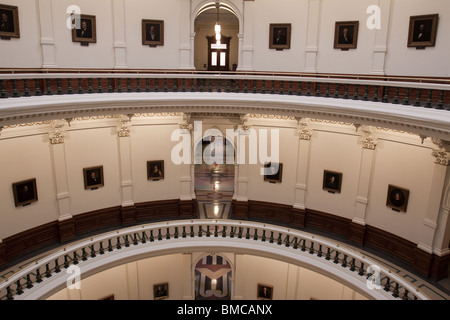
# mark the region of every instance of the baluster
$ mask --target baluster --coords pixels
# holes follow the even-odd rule
[[[51,86],[50,79],[46,79],[46,95],[53,95],[51,88]]]
[[[323,253],[322,250],[322,246],[323,245],[319,244],[319,249],[317,255],[318,257],[322,257]]]
[[[182,233],[182,238],[186,238],[187,236],[185,228],[185,226],[183,226],[182,229],[183,230]]]
[[[293,250],[294,248],[295,250],[298,249],[298,239],[299,238],[295,237],[294,238]]]
[[[154,242],[155,238],[154,240],[153,230],[150,230],[150,240],[149,238],[150,242]]]
[[[253,238],[253,240],[258,240],[258,229],[255,228],[255,232]]]
[[[324,259],[329,260],[331,259],[331,249],[329,248],[327,248],[326,258]]]
[[[247,228],[246,237],[247,240],[251,239],[250,238],[250,228]]]
[[[419,88],[417,94],[414,106],[416,107],[420,107],[421,105],[421,97],[422,89]]]
[[[270,93],[273,94],[274,94],[275,91],[274,86],[275,88],[275,83],[273,79],[271,83],[271,88]]]
[[[387,277],[386,282],[384,286],[384,291],[389,292],[390,290],[390,279],[391,278]]]
[[[288,235],[286,235],[284,242],[285,243],[285,247],[290,247],[290,236]]]
[[[57,79],[57,93],[58,95],[62,95],[63,94],[61,84],[61,79]]]
[[[373,102],[377,102],[379,101],[378,96],[378,90],[379,86],[377,85],[375,86],[374,95],[372,100]]]
[[[97,81],[97,88],[98,86],[97,91],[99,93],[103,93],[102,83],[102,79],[100,78],[98,78]]]
[[[326,86],[325,97],[328,98],[330,97],[330,90],[329,92],[330,87],[330,83],[326,83]]]
[[[61,271],[59,264],[59,263],[58,259],[55,259],[55,273],[60,273]]]
[[[168,92],[169,91],[168,88],[167,82],[167,78],[164,78],[164,83],[163,81],[164,85],[163,90],[164,92]]]
[[[130,247],[129,236],[127,235],[125,235],[125,247]]]
[[[185,80],[186,79],[182,78],[182,92],[186,92]]]
[[[82,79],[80,78],[78,78],[78,94],[83,94],[82,81]]]
[[[113,251],[112,242],[111,244],[111,239],[108,239],[108,252],[112,252]]]
[[[46,264],[46,268],[45,275],[46,278],[50,278],[52,275],[50,269],[49,264]]]
[[[402,298],[402,300],[409,300],[408,293],[410,292],[406,289],[405,288],[404,294]]]
[[[288,95],[292,95],[293,93],[293,82],[291,81],[289,81],[289,88]]]
[[[231,84],[231,80],[229,79],[227,79],[227,83],[226,92],[229,93],[231,92],[231,87],[230,89]]]
[[[249,80],[245,79],[244,84],[244,93],[248,93],[248,81]]]
[[[155,87],[154,92],[159,92],[158,78],[155,78]]]
[[[309,254],[314,254],[314,242],[311,242],[310,251],[309,249]]]
[[[238,238],[241,239],[242,237],[243,228],[241,227],[239,227]]]
[[[222,89],[221,91],[221,79],[218,80],[217,91],[219,93],[221,93]]]
[[[222,237],[226,237],[226,231],[227,227],[225,225],[222,230]]]
[[[141,91],[140,83],[140,79],[138,77],[136,80],[136,92],[140,93]]]
[[[410,105],[410,95],[411,89],[409,88],[407,88],[406,93],[405,99],[403,105]]]
[[[281,81],[280,86],[279,94],[282,95],[284,94],[284,81]]]
[[[43,281],[42,278],[40,271],[40,269],[36,269],[36,281],[37,283],[41,283]]]
[[[230,236],[230,238],[234,238],[234,227],[231,227]]]
[[[162,237],[161,228],[158,228],[158,241],[161,241],[162,239]]]
[[[0,80],[0,95],[2,99],[7,98],[6,92],[5,89],[4,80]],[[38,81],[37,79],[36,82]]]
[[[166,238],[167,240],[171,239],[170,235],[170,231],[169,228],[166,228]]]
[[[311,96],[311,82],[308,82],[307,85],[307,91],[306,96]]]
[[[271,231],[271,237],[270,235],[269,243],[274,243],[273,231]]]
[[[217,225],[215,226],[214,237],[218,237],[218,226]]]
[[[88,80],[88,93],[92,94],[93,93],[92,80],[90,77]]]
[[[108,93],[112,93],[113,91],[112,83],[112,79],[110,78],[108,78]]]
[[[304,252],[306,251],[306,239],[302,239],[302,242],[301,251]]]
[[[398,298],[399,296],[399,285],[397,282],[396,284],[392,294],[393,297]]]
[[[42,92],[40,88],[40,81],[37,79],[35,79],[35,96],[41,96],[42,94]],[[3,98],[3,94],[2,92],[2,96]]]
[[[13,92],[13,96],[11,97],[15,98],[19,97],[19,94],[16,87],[16,79],[13,79],[12,82]]]
[[[69,268],[68,254],[67,256],[67,253],[64,257],[64,267],[65,269]]]
[[[368,101],[368,95],[369,87],[367,84],[365,87],[365,91],[363,97],[363,101]]]
[[[213,90],[212,79],[209,79],[209,83],[208,90],[209,92],[213,92]]]
[[[95,258],[96,257],[96,253],[94,247],[94,245],[90,245],[91,254],[90,256],[91,258]]]
[[[17,279],[16,284],[17,288],[16,289],[16,294],[19,295],[23,294],[23,290],[22,286],[19,279],[18,281]]]
[[[345,84],[345,88],[344,92],[343,99],[348,99],[349,97],[349,84]]]
[[[301,96],[302,94],[302,82],[300,82],[298,83],[297,96]]]
[[[179,237],[179,231],[178,227],[175,227],[174,238],[174,239],[178,239]]]
[[[334,96],[334,98],[339,98],[339,89],[340,85],[338,84],[336,84]]]
[[[262,84],[261,94],[265,94],[266,92],[266,81],[264,80],[263,79]]]
[[[30,276],[30,275],[29,273],[26,277],[27,281],[26,282],[26,288],[29,289],[33,288],[33,286]]]
[[[85,249],[86,248],[82,248],[82,261],[86,261],[87,259],[87,253]]]
[[[239,80],[235,80],[235,93],[239,93]]]
[[[345,268],[346,266],[347,268],[347,257],[348,259],[347,255],[344,254],[344,259],[343,257],[342,265],[341,266]]]
[[[441,90],[440,96],[436,109],[443,109],[443,103],[445,91],[443,90]]]
[[[204,92],[204,85],[203,81],[205,81],[203,79],[199,79],[200,83],[200,87],[199,91],[202,92]]]
[[[321,86],[320,82],[317,82],[316,85],[316,90],[315,95],[316,97],[320,97],[320,84]]]
[[[148,78],[145,79],[146,86],[145,90],[146,92],[150,92],[150,79]]]
[[[190,82],[191,86],[191,90],[189,91],[194,92],[195,92],[196,88],[194,83],[194,79],[191,79]],[[196,80],[195,80],[196,82],[198,81]]]
[[[355,270],[355,258],[353,258],[350,263],[350,271],[354,272]]]
[[[266,241],[266,230],[263,230],[263,235],[262,233],[261,241],[264,242]]]
[[[207,226],[206,237],[210,237],[211,236],[210,227],[209,225]]]
[[[100,246],[99,250],[99,254],[101,255],[105,254],[105,252],[103,246],[103,242],[100,242],[99,245]]]
[[[174,79],[172,80],[173,88],[173,92],[178,92],[178,79]]]
[[[75,250],[73,253],[73,259],[72,261],[74,265],[77,265],[79,263],[78,256]]]
[[[193,226],[190,226],[190,235],[191,239],[193,237],[195,237],[194,228]]]
[[[7,291],[7,292],[6,296],[8,301],[10,301],[14,300],[11,288],[9,285],[6,289]]]
[[[133,245],[136,245],[134,246],[138,245],[137,233],[134,233],[133,238]]]
[[[429,89],[428,92],[428,96],[427,101],[425,105],[425,108],[431,108],[432,106],[432,96],[433,92],[432,89]]]
[[[118,78],[117,82],[118,81],[117,91],[118,93],[122,93],[121,78]]]
[[[280,233],[278,234],[277,245],[281,245],[282,243],[282,234]]]
[[[202,235],[202,226],[199,226],[199,228],[198,237],[202,237],[203,233]]]
[[[390,87],[388,86],[387,85],[384,89],[384,94],[382,100],[383,103],[388,103],[389,101],[389,91]]]
[[[257,92],[257,88],[256,83],[257,81],[256,80],[252,80],[253,84],[253,93],[256,94]]]
[[[396,87],[395,92],[395,94],[393,100],[393,104],[398,104],[399,102],[399,92],[400,88],[398,87]]]
[[[363,276],[364,274],[364,263],[362,262],[361,261],[361,265],[359,269],[358,275]]]
[[[337,250],[333,261],[336,265],[337,264],[339,263],[339,258],[340,252],[338,251]]]
[[[356,84],[355,87],[355,91],[353,96],[353,100],[358,100],[359,98],[359,84]]]
[[[116,245],[116,249],[120,250],[122,247],[121,246],[120,237],[118,237],[116,238],[117,242]]]

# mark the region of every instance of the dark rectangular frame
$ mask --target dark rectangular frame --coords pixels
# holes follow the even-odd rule
[[[408,203],[409,199],[409,193],[410,193],[408,189],[403,188],[393,185],[389,185],[388,188],[387,196],[386,205],[395,211],[400,212],[406,212],[407,210]],[[396,194],[400,195],[398,199],[396,199]]]
[[[264,300],[272,300],[273,298],[273,286],[269,285],[263,284],[258,283],[257,288],[257,299]],[[270,290],[270,296],[269,298],[263,297],[260,294],[260,293],[264,287],[269,288]]]
[[[84,186],[86,190],[90,190],[94,189],[94,190],[104,186],[104,181],[103,166],[97,166],[93,167],[85,168],[83,170],[84,183]],[[88,180],[89,180],[88,176],[92,171],[96,171],[99,173],[100,179],[101,180],[99,184],[92,184],[94,185],[89,184]]]
[[[31,179],[18,182],[12,184],[13,191],[15,204],[16,207],[26,206],[30,204],[38,201],[37,185],[36,180],[35,178]],[[20,195],[19,190],[20,188],[25,186],[26,185],[32,189],[30,192],[31,198],[24,200],[25,199],[20,199]]]
[[[169,297],[169,284],[167,283],[158,283],[160,284],[156,284],[153,286],[154,300],[160,300],[165,299]],[[159,286],[163,286],[165,290],[165,295],[158,295],[157,297],[157,290]]]
[[[11,12],[8,16],[13,19],[11,23],[13,27],[14,30],[12,32],[0,31],[0,36],[2,39],[19,38],[20,38],[20,31],[19,14],[18,7],[16,6],[12,6],[8,5],[0,4],[0,13],[7,11],[8,13]]]
[[[323,190],[324,190],[335,193],[339,193],[341,192],[342,180],[343,175],[342,173],[333,171],[326,170],[324,171],[323,180]],[[327,182],[333,177],[334,177],[336,182],[336,185],[334,186],[328,183]]]
[[[278,49],[276,50],[290,49],[291,45],[291,24],[270,24],[269,37],[269,49]],[[275,33],[278,29],[281,29],[285,30],[286,42],[286,44],[278,44],[274,43],[275,37]]]
[[[155,160],[153,161],[147,161],[147,179],[150,180],[156,181],[164,179],[165,175],[164,168],[164,160]],[[159,167],[160,172],[161,170],[162,176],[160,177],[152,177],[151,174],[151,167],[155,164],[157,164]]]
[[[283,164],[282,163],[278,163],[279,167],[279,170],[277,174],[278,175],[278,179],[276,178],[269,178],[274,175],[264,175],[264,181],[267,181],[273,183],[281,183],[282,181],[283,168]],[[264,166],[264,168],[268,168],[271,167],[271,163],[266,163]]]
[[[80,22],[80,28],[81,26],[81,22],[84,20],[89,20],[90,22],[91,28],[92,33],[90,38],[86,38],[78,36],[77,31],[81,29],[72,28],[72,41],[74,42],[87,43],[96,43],[97,41],[97,35],[96,20],[96,16],[90,15],[81,15],[79,16]]]
[[[142,45],[148,45],[152,47],[161,46],[165,45],[164,44],[164,21],[162,20],[153,20],[143,19],[142,22]],[[158,41],[154,40],[154,41],[148,39],[147,36],[147,27],[152,25],[156,25],[159,29],[159,39]]]
[[[422,48],[429,47],[434,47],[436,43],[436,39],[438,22],[438,14],[431,14],[429,15],[424,15],[412,16],[410,17],[408,37],[408,41],[407,46],[410,47]],[[415,39],[418,29],[420,26],[419,22],[423,21],[427,24],[428,28],[429,36],[430,37],[428,41],[419,41]]]
[[[357,47],[359,28],[359,21],[337,21],[335,24],[334,46],[334,49],[339,49],[343,50],[356,49]],[[351,34],[352,40],[353,40],[351,44],[348,44],[340,43],[339,39],[341,34],[341,30],[342,30],[346,27],[354,28]]]

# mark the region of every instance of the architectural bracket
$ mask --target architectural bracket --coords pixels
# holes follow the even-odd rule
[[[59,144],[63,144],[64,142],[64,138],[65,132],[64,128],[68,121],[64,120],[53,120],[51,126],[51,130],[49,133],[50,143],[53,145]]]
[[[377,146],[378,142],[378,138],[375,136],[376,130],[374,127],[368,126],[362,126],[358,128],[360,128],[362,133],[361,136],[361,140],[364,149],[375,150]]]
[[[432,139],[432,142],[438,147],[437,149],[433,149],[432,154],[432,156],[436,158],[435,163],[441,165],[445,166],[449,166],[450,164],[450,142],[448,141],[443,140],[439,139]]]
[[[297,135],[300,140],[311,140],[312,135],[312,131],[309,126],[309,119],[305,118],[300,118],[298,121],[298,127],[296,133],[296,137]]]

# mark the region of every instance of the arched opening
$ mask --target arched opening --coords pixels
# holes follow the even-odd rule
[[[239,49],[239,41],[238,37],[239,31],[239,20],[234,10],[228,4],[217,2],[210,2],[202,7],[198,12],[194,24],[195,37],[194,44],[194,65],[197,71],[235,71],[238,65]],[[218,45],[216,38],[216,32],[215,28],[216,24],[220,24],[220,45]]]
[[[234,147],[232,143],[221,135],[216,136],[212,135],[204,138],[195,145],[195,167],[194,171],[195,181],[195,192],[197,201],[199,217],[201,218],[224,219],[228,218],[231,207],[231,203],[234,191],[235,175],[235,169],[234,162],[235,156]]]
[[[195,266],[195,300],[231,300],[232,292],[231,283],[232,285],[232,269],[231,265],[227,259],[220,255],[209,255],[200,259]]]

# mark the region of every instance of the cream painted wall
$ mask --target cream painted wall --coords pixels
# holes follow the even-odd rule
[[[193,253],[189,255],[193,264],[183,264],[183,255],[177,254],[145,259],[116,267],[87,278],[82,278],[81,285],[81,290],[72,290],[64,289],[48,298],[48,300],[97,300],[113,295],[116,300],[153,300],[153,285],[167,282],[169,286],[169,300],[182,300],[186,288],[193,293],[193,268],[198,260],[205,254]],[[313,298],[319,300],[368,300],[364,296],[330,278],[301,267],[267,258],[247,255],[237,255],[230,253],[219,253],[227,258],[234,267],[233,279],[242,279],[233,281],[233,292],[244,292],[244,296],[239,298],[245,300],[257,300],[257,284],[263,284],[273,286],[273,300],[309,300]]]

